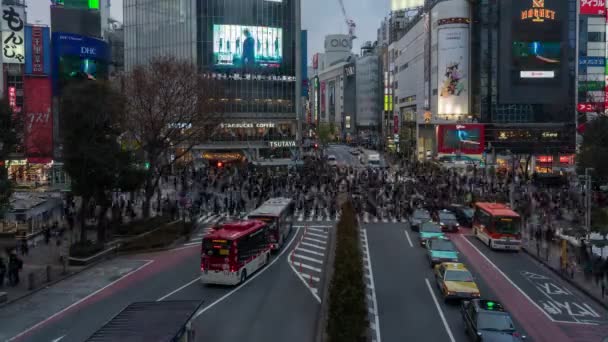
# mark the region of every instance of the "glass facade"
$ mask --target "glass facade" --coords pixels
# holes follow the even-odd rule
[[[204,78],[211,79],[213,92],[209,98],[222,104],[221,108],[225,121],[274,119],[273,120],[293,120],[293,129],[288,133],[295,136],[296,104],[296,57],[299,51],[296,47],[296,35],[301,34],[295,22],[299,12],[297,0],[269,1],[265,0],[124,0],[125,60],[125,68],[128,72],[136,65],[146,63],[155,56],[163,55],[188,60],[197,65]]]
[[[379,66],[380,66],[379,56],[372,55],[359,58],[356,63],[356,90],[357,94],[356,99],[357,106],[356,127],[372,127],[377,126],[382,109],[380,101],[377,100],[382,97],[380,74]]]
[[[236,1],[214,0],[196,0],[197,38],[197,63],[201,71],[216,79],[216,86],[225,105],[225,114],[240,117],[245,116],[285,118],[295,119],[296,87],[296,32],[296,17],[297,13],[295,0],[283,0],[279,2],[263,0],[246,0]],[[251,37],[251,59],[255,53],[255,61],[248,65],[244,62],[247,52],[247,37]]]
[[[138,64],[145,64],[155,56],[174,56],[179,59],[184,59],[196,63],[196,30],[195,1],[191,0],[124,0],[123,6],[124,12],[125,47],[125,69],[129,71]]]

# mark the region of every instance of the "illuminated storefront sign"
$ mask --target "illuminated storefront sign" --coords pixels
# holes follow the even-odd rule
[[[271,148],[290,147],[296,147],[296,142],[294,141],[271,141],[270,140],[269,145]]]
[[[10,86],[9,88],[8,86],[8,99],[10,108],[14,111],[12,112],[18,112],[16,102],[17,97],[16,94],[16,89],[14,86]]]
[[[219,152],[206,152],[202,154],[202,157],[207,160],[221,160],[226,162],[235,161],[239,161],[243,159],[244,158],[242,154],[238,153],[234,153],[226,152],[225,153]]]
[[[578,103],[577,106],[577,111],[583,113],[585,113],[602,111],[605,109],[601,107],[603,107],[604,103],[598,102],[591,103],[589,102],[586,102],[582,103]]]
[[[3,49],[2,62],[8,64],[12,63],[17,64],[24,64],[25,60],[25,34],[24,30],[25,18],[25,12],[23,7],[9,6],[2,6],[2,20],[1,24],[2,38],[2,47]]]
[[[26,159],[23,159],[19,160],[6,160],[5,163],[6,166],[23,166],[27,165],[27,161]]]
[[[545,20],[556,20],[556,12],[553,10],[545,8],[545,0],[532,0],[532,8],[521,11],[521,21],[528,20],[535,22],[545,22]]]
[[[537,162],[542,163],[552,163],[553,161],[553,156],[549,155],[541,155],[536,157]]]
[[[580,0],[580,14],[583,15],[604,15],[606,10],[605,5],[605,1],[603,0]]]
[[[271,122],[252,123],[250,122],[243,122],[241,123],[222,123],[220,124],[220,128],[238,129],[239,128],[275,128],[276,124]]]

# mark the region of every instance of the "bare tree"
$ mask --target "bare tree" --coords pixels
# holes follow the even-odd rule
[[[173,164],[191,151],[196,144],[205,141],[217,123],[220,105],[218,89],[213,87],[212,80],[202,77],[194,64],[171,57],[160,57],[152,60],[148,65],[138,66],[124,77],[124,93],[127,99],[127,107],[122,125],[126,134],[139,146],[150,166],[144,181],[145,200],[143,206],[144,217],[149,217],[151,199],[159,185],[160,179],[170,171]]]

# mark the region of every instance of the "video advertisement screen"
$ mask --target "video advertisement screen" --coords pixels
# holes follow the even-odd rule
[[[519,78],[555,78],[561,66],[562,51],[561,51],[561,42],[528,41],[514,41],[512,50],[513,56],[513,65],[515,69],[519,71]]]
[[[276,68],[280,67],[283,59],[283,53],[282,28],[255,26],[229,25],[213,25],[213,53],[214,57],[213,61],[215,68]]]
[[[438,128],[439,152],[444,153],[448,153],[461,152],[467,154],[479,154],[483,152],[485,142],[484,131],[484,126],[480,124],[469,124],[465,125],[439,125]]]

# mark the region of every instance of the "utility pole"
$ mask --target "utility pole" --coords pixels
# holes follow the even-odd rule
[[[592,184],[591,180],[591,176],[588,172],[595,170],[592,168],[585,168],[585,208],[586,212],[585,217],[585,227],[588,234],[590,233],[591,219],[591,184]]]

